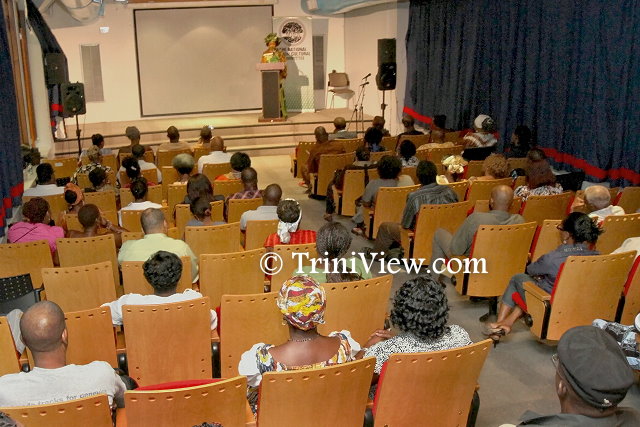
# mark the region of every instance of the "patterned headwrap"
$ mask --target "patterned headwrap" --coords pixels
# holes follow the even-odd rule
[[[292,326],[302,330],[308,330],[314,328],[319,324],[324,324],[324,312],[326,304],[326,295],[324,289],[315,280],[308,276],[294,276],[283,283],[276,302],[281,312]]]
[[[83,200],[84,196],[81,189],[76,185],[72,183],[67,183],[64,188],[66,193],[66,191],[73,191],[76,195],[76,201],[70,204],[74,206],[80,204]]]

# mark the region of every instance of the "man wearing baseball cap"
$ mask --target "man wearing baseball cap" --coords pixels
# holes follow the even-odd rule
[[[561,414],[542,416],[529,412],[525,413],[521,425],[548,426],[636,426],[640,425],[640,412],[635,409],[616,406],[623,400],[634,381],[634,375],[625,358],[624,354],[615,340],[603,330],[592,326],[580,326],[567,330],[558,343],[557,354],[552,358],[556,367],[555,385],[561,407]]]

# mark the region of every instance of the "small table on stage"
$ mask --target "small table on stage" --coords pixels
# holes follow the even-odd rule
[[[286,119],[281,116],[280,106],[281,102],[281,98],[280,83],[281,85],[280,71],[285,68],[285,64],[281,62],[274,63],[260,63],[256,64],[256,69],[261,71],[262,87],[262,116],[257,121],[264,122],[285,121]]]

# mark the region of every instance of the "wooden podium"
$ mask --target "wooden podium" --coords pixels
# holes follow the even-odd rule
[[[281,62],[274,63],[257,63],[255,68],[261,72],[262,88],[262,116],[257,120],[260,122],[266,122],[285,121],[286,119],[281,116],[280,107],[281,99],[280,82],[280,71],[285,68],[285,64]]]

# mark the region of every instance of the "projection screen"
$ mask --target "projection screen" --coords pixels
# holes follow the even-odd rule
[[[260,73],[255,68],[265,48],[264,37],[272,31],[273,6],[237,6],[233,7],[211,7],[168,9],[134,9],[134,20],[141,114],[145,116],[248,110],[261,109]]]

